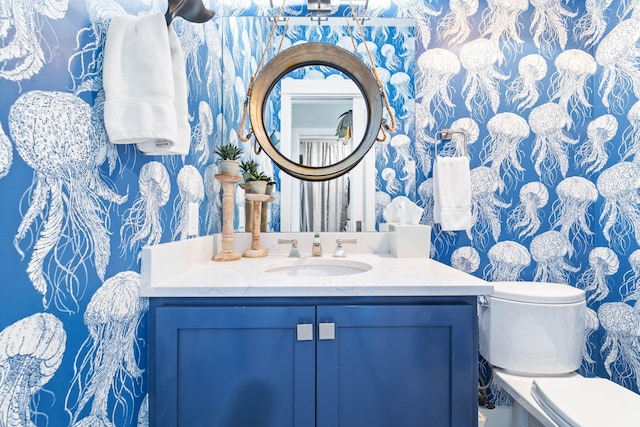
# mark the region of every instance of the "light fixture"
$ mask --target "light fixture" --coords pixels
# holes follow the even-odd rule
[[[328,22],[328,19],[330,19],[326,16],[310,16],[309,19],[310,21],[315,22],[319,25],[320,25],[324,22]]]
[[[333,2],[330,0],[307,0],[307,10],[310,12],[315,12],[326,13],[332,11]]]

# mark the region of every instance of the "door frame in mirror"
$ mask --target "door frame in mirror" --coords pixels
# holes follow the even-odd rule
[[[382,125],[383,105],[382,91],[372,72],[357,56],[346,50],[336,46],[324,43],[306,43],[293,46],[281,52],[268,62],[255,79],[250,99],[250,119],[254,136],[266,154],[287,174],[300,179],[311,181],[322,181],[332,179],[345,174],[355,167],[375,143]],[[366,128],[362,139],[353,152],[342,160],[332,165],[316,167],[305,166],[293,161],[281,153],[272,141],[264,123],[264,114],[271,91],[286,74],[305,66],[313,65],[330,67],[339,70],[347,76],[356,84],[363,96],[366,107]]]
[[[351,81],[346,79],[312,80],[303,80],[283,79],[281,91],[281,133],[280,146],[282,154],[294,158],[290,154],[296,151],[293,145],[298,139],[294,129],[292,120],[293,114],[292,107],[297,100],[350,100],[353,113],[353,137],[355,141],[362,138],[366,123],[364,99],[357,86]],[[350,171],[349,179],[352,190],[350,190],[348,231],[356,231],[358,221],[362,231],[375,231],[375,150],[370,150],[356,167]],[[300,231],[300,203],[301,197],[300,182],[290,176],[280,175],[280,181],[281,200],[280,219],[281,231],[288,231],[295,232]]]

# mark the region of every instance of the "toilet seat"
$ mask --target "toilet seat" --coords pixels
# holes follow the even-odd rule
[[[586,378],[579,376],[559,378],[547,377],[534,379],[531,388],[531,395],[551,419],[561,427],[591,427],[614,426],[621,427],[638,425],[640,417],[640,396],[629,390],[609,380],[601,378]]]

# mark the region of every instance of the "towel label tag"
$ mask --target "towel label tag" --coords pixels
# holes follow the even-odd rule
[[[157,149],[161,149],[168,148],[172,147],[173,145],[172,141],[164,139],[162,140],[158,140],[155,142],[155,146]]]

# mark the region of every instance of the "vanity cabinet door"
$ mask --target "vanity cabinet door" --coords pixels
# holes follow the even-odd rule
[[[156,308],[155,345],[154,391],[151,425],[159,427],[314,427],[315,420],[315,340],[307,340],[309,331],[314,332],[315,306],[291,307],[250,307],[162,306]],[[302,340],[298,340],[298,329],[302,331]],[[298,328],[299,324],[310,325]]]
[[[379,427],[401,426],[406,427],[453,427],[477,425],[477,352],[475,348],[474,307],[467,305],[380,306],[318,306],[317,317],[319,325],[335,325],[335,339],[318,339],[317,352],[317,427],[352,427],[356,426]]]

